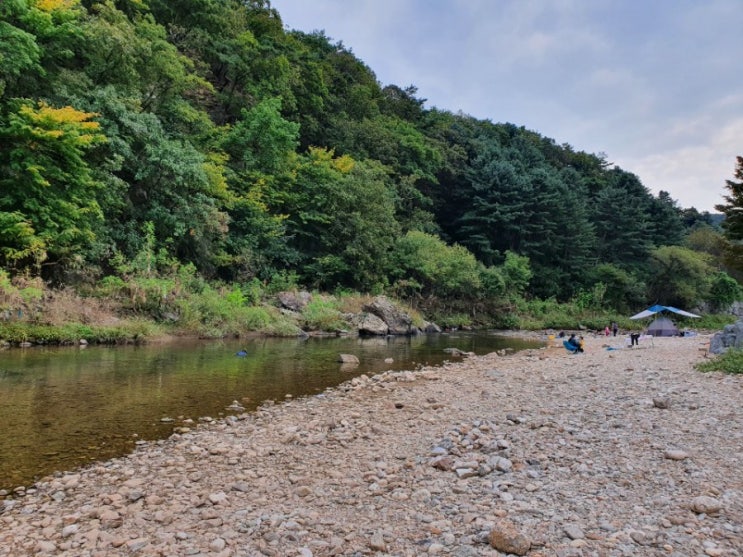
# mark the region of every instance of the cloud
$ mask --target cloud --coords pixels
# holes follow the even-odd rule
[[[743,113],[743,74],[737,71],[743,46],[743,11],[738,0],[656,0],[652,2],[628,2],[615,0],[356,0],[272,0],[287,26],[307,31],[323,28],[332,39],[342,41],[373,70],[382,84],[415,85],[428,106],[463,112],[479,118],[521,125],[589,153],[604,152],[625,170],[635,173],[654,193],[663,188],[683,205],[710,211],[719,200],[725,179],[731,178],[736,155],[743,155],[739,115]]]
[[[719,129],[707,129],[704,136],[698,138],[698,141],[670,147],[642,156],[629,156],[613,161],[623,168],[641,176],[644,184],[657,194],[661,190],[670,191],[673,198],[679,201],[682,207],[694,206],[700,210],[714,211],[714,205],[723,203],[722,195],[726,194],[725,181],[733,179],[737,157],[740,153],[740,139],[743,135],[743,118],[737,118]]]

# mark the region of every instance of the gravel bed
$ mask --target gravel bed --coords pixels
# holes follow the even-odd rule
[[[261,407],[258,411],[221,420],[202,419],[199,425],[158,442],[144,443],[131,455],[51,477],[0,501],[0,555],[129,556],[288,556],[443,555],[461,557],[512,555],[547,556],[743,556],[743,377],[694,371],[693,364],[705,358],[710,336],[695,337],[658,339],[630,349],[621,338],[587,338],[585,354],[571,355],[560,346],[508,355],[473,356],[440,367],[359,377],[319,395]]]

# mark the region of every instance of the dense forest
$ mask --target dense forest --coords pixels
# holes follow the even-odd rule
[[[515,124],[476,119],[465,114],[429,108],[414,86],[384,85],[350,49],[323,34],[287,30],[276,10],[266,0],[3,0],[0,7],[0,264],[8,276],[35,276],[51,284],[114,284],[135,275],[164,276],[186,270],[203,280],[240,285],[272,283],[328,291],[386,292],[403,299],[497,302],[515,298],[566,301],[588,298],[623,312],[656,302],[691,308],[704,303],[727,304],[739,294],[734,271],[725,264],[725,236],[711,214],[680,207],[665,191],[654,197],[637,176],[612,164],[608,155],[584,153]]]

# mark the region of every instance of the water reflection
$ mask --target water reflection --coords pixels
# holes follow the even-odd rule
[[[169,436],[174,425],[160,420],[166,417],[178,420],[227,414],[226,407],[236,400],[250,411],[266,400],[283,400],[287,394],[299,396],[317,393],[357,375],[377,373],[389,369],[411,369],[419,365],[437,365],[450,358],[442,349],[451,347],[482,354],[505,348],[524,349],[540,344],[492,334],[456,334],[362,339],[356,338],[263,339],[217,342],[190,342],[132,347],[46,348],[17,349],[0,352],[0,482],[0,489],[31,484],[35,478],[59,470],[71,469],[90,462],[128,453],[138,439],[154,439]],[[338,363],[339,353],[356,354],[362,364],[349,370]],[[239,350],[247,352],[244,358],[236,355]]]

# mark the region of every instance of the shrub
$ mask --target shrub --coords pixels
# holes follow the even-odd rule
[[[263,332],[268,335],[283,337],[292,337],[297,336],[302,333],[302,329],[292,320],[284,316],[279,316],[276,320],[271,323],[265,328]]]
[[[445,328],[453,328],[470,327],[472,324],[472,320],[470,316],[466,314],[458,313],[442,317],[438,324]]]
[[[301,312],[304,326],[312,330],[331,331],[336,331],[344,329],[346,325],[341,313],[337,308],[337,302],[330,299],[315,296]]]
[[[681,320],[676,324],[680,326],[681,323],[692,328],[715,331],[724,329],[725,326],[736,322],[738,318],[734,315],[730,314],[707,314],[698,319]]]
[[[396,290],[403,292],[403,283],[409,286],[421,284],[421,294],[439,296],[469,296],[481,288],[480,267],[474,255],[465,248],[457,244],[450,246],[435,236],[417,231],[411,231],[398,240],[391,259],[393,266],[391,275],[396,278]]]
[[[244,304],[257,305],[263,300],[265,294],[265,290],[264,286],[259,279],[254,277],[249,282],[242,286],[241,290],[244,296]]]
[[[118,276],[113,276],[109,275],[109,276],[104,277],[99,281],[94,294],[101,297],[117,297],[126,287],[126,282]]]
[[[93,326],[76,324],[48,325],[22,323],[0,324],[0,338],[10,343],[33,342],[39,344],[77,344],[81,338],[93,344],[109,344],[136,343],[153,334],[156,330],[152,325],[142,322],[134,321],[115,326]]]
[[[273,274],[270,278],[266,287],[266,292],[269,294],[275,294],[283,291],[298,290],[298,275],[292,271],[280,271]]]
[[[731,374],[739,374],[743,373],[743,350],[731,349],[711,360],[700,363],[695,366],[699,371],[708,372],[718,371]]]
[[[247,330],[259,332],[265,331],[275,320],[275,319],[266,308],[258,306],[251,306],[244,308],[239,312],[238,317],[241,323]]]
[[[708,300],[713,309],[718,311],[729,306],[739,298],[741,294],[741,288],[738,282],[726,273],[721,271],[712,279]]]

